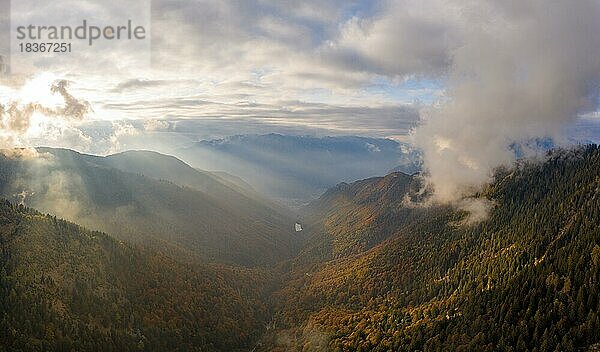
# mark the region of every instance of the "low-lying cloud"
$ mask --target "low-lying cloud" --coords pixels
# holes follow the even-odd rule
[[[495,167],[513,162],[515,157],[509,146],[513,143],[544,136],[557,137],[566,123],[574,121],[578,115],[596,108],[600,77],[600,5],[597,1],[557,2],[532,0],[528,1],[488,1],[475,3],[469,2],[463,8],[461,35],[462,45],[454,51],[447,79],[446,101],[426,111],[424,123],[416,129],[416,141],[423,150],[425,165],[438,200],[452,202],[469,195],[481,185],[491,180]]]

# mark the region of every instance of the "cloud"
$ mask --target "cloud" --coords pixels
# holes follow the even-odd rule
[[[6,186],[8,192],[12,192],[14,200],[27,206],[31,206],[44,212],[50,212],[72,219],[77,219],[81,213],[83,202],[87,201],[87,194],[80,176],[67,168],[63,167],[55,156],[46,152],[40,152],[33,148],[13,149],[0,150],[1,154],[17,163],[19,172],[9,178],[9,182]]]
[[[372,17],[353,17],[343,24],[337,38],[325,43],[321,49],[323,55],[334,63],[351,69],[389,76],[411,76],[415,75],[428,76],[443,74],[451,62],[452,51],[460,45],[459,24],[457,20],[458,10],[457,6],[449,6],[448,1],[429,0],[388,2],[380,13]]]
[[[455,225],[462,226],[467,226],[476,224],[486,219],[494,205],[494,203],[486,199],[482,198],[464,198],[457,202],[456,206],[468,214],[460,221]]]
[[[419,120],[419,115],[414,106],[402,104],[392,104],[372,107],[359,105],[355,106],[341,106],[332,104],[282,100],[262,103],[225,97],[223,101],[211,101],[209,97],[188,97],[184,98],[171,98],[136,101],[110,105],[111,109],[127,110],[142,113],[148,120],[161,120],[163,124],[167,121],[186,120],[198,120],[199,124],[212,122],[225,124],[237,122],[239,130],[233,134],[254,132],[248,130],[248,126],[254,124],[258,129],[271,127],[283,129],[291,127],[295,127],[308,131],[319,130],[323,133],[336,134],[360,134],[374,136],[407,135]],[[152,127],[155,122],[148,122],[148,126]]]
[[[592,14],[579,12],[590,3],[544,6],[540,1],[408,0],[349,1],[201,0],[156,0],[152,2],[152,68],[142,65],[151,58],[138,48],[119,43],[98,46],[99,55],[72,54],[67,62],[56,56],[33,62],[33,72],[45,70],[73,82],[72,86],[57,87],[53,99],[60,98],[65,116],[61,129],[72,137],[69,142],[101,152],[108,150],[114,122],[133,125],[140,133],[121,137],[120,147],[174,144],[241,133],[269,132],[323,134],[358,134],[405,139],[424,113],[427,120],[418,130],[416,142],[428,152],[432,174],[441,175],[456,162],[462,169],[449,174],[450,183],[458,186],[446,193],[456,193],[487,180],[493,166],[512,160],[502,146],[513,138],[524,138],[544,132],[531,126],[540,120],[531,117],[534,106],[526,107],[519,101],[549,101],[546,111],[566,115],[587,111],[585,107],[565,108],[563,101],[579,102],[580,90],[568,77],[578,80],[586,74],[570,68],[587,67],[596,55],[595,34],[589,34]],[[79,20],[97,13],[98,24],[119,21],[125,16],[143,17],[148,1],[137,1],[132,11],[123,1],[102,2],[66,0],[52,3],[37,0],[19,3],[13,20],[40,23],[49,16],[55,22]],[[40,109],[22,99],[16,108],[2,100],[7,129],[24,131],[18,137],[5,135],[2,139],[24,146],[23,133],[36,131],[27,124]],[[94,108],[93,119],[111,121],[104,125],[75,117],[86,113],[86,105],[61,94],[62,87],[75,97],[83,96]],[[564,120],[548,116],[547,132],[554,132]],[[410,82],[436,82],[421,89],[409,88]],[[143,120],[169,122],[168,130],[151,121],[145,129]],[[564,94],[548,92],[557,84],[564,87]],[[588,128],[572,130],[591,139]],[[552,13],[556,8],[569,14],[563,18]],[[56,108],[53,102],[30,102]],[[0,95],[9,82],[1,81]],[[469,108],[467,99],[479,102]],[[471,151],[464,144],[477,145]],[[588,83],[596,78],[592,71]],[[526,116],[515,122],[517,114]],[[551,94],[559,98],[546,100]]]
[[[306,123],[305,129],[323,129],[341,133],[364,132],[369,135],[405,135],[415,122],[415,109],[410,106],[413,100],[401,101],[381,93],[374,93],[366,89],[378,75],[391,68],[358,69],[341,64],[327,48],[330,42],[340,41],[339,46],[349,47],[359,45],[342,39],[341,31],[359,18],[367,22],[378,22],[391,4],[381,1],[282,1],[260,0],[244,1],[234,0],[216,1],[158,0],[152,2],[152,70],[125,70],[128,64],[135,61],[138,50],[116,45],[99,48],[103,55],[80,57],[74,54],[69,64],[54,57],[44,60],[43,70],[67,72],[66,77],[77,83],[78,90],[83,90],[96,111],[95,118],[115,120],[140,119],[204,119],[208,118],[247,119],[260,124],[279,124],[281,129]],[[52,14],[53,21],[69,23],[87,16],[92,9],[98,12],[98,24],[113,18],[115,22],[127,13],[120,2],[108,1],[101,6],[87,1],[79,3],[66,0],[60,3],[48,4],[35,1],[16,7],[18,21],[38,23],[44,18],[38,9],[44,9],[44,15]],[[310,108],[298,106],[302,104],[325,104],[329,107]],[[69,9],[66,13],[58,12],[58,8]],[[389,85],[402,84],[399,80]],[[299,104],[286,104],[294,100]],[[393,17],[385,21],[393,22]]]
[[[167,121],[154,119],[151,119],[144,121],[143,125],[145,131],[162,131],[167,130],[171,127],[171,123]]]
[[[134,137],[140,134],[140,130],[135,127],[131,124],[126,122],[112,122],[112,133],[106,141],[107,144],[105,149],[101,152],[109,154],[125,150],[127,149],[128,141],[131,137]]]
[[[170,80],[153,80],[145,79],[136,78],[132,79],[129,79],[121,82],[116,85],[112,90],[112,92],[120,93],[125,91],[157,87],[167,87],[173,84],[179,83],[178,81]]]
[[[24,160],[34,159],[40,157],[40,153],[34,148],[29,147],[27,148],[16,148],[4,149],[0,149],[0,154],[7,158],[12,159],[26,159]]]
[[[574,121],[578,115],[596,108],[600,77],[600,5],[597,1],[553,2],[532,0],[528,1],[502,1],[469,2],[462,10],[462,23],[469,23],[461,31],[462,45],[455,49],[447,80],[447,100],[425,113],[425,121],[416,131],[416,141],[424,151],[425,164],[439,200],[452,201],[468,195],[483,183],[490,181],[494,168],[514,161],[514,155],[509,148],[510,144],[536,137],[558,135],[565,124]]]
[[[74,97],[68,90],[69,82],[65,80],[53,80],[52,76],[42,75],[28,81],[22,86],[13,91],[0,105],[0,141],[3,147],[22,146],[31,146],[38,142],[48,145],[55,143],[73,147],[85,148],[90,142],[90,137],[85,135],[72,125],[72,121],[81,121],[92,111],[91,106],[87,101]]]
[[[67,118],[80,120],[84,118],[88,113],[92,111],[91,105],[87,101],[78,99],[73,96],[66,90],[70,83],[69,81],[63,79],[54,82],[50,88],[50,92],[60,94],[64,101],[64,106],[63,106],[56,110],[47,109],[43,112],[48,113],[54,116],[59,116]]]

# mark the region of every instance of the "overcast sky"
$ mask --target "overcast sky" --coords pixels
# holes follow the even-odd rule
[[[69,79],[68,92],[76,99],[89,102],[92,110],[82,119],[47,118],[35,112],[27,128],[16,136],[12,131],[4,139],[13,144],[59,144],[85,151],[104,152],[139,146],[131,140],[151,135],[159,146],[239,133],[281,132],[299,134],[356,134],[409,140],[409,132],[419,122],[419,112],[444,103],[446,99],[447,79],[456,51],[465,45],[465,33],[474,21],[482,21],[489,17],[477,12],[490,9],[474,4],[488,1],[408,0],[388,1],[306,0],[165,0],[149,1],[30,0],[13,1],[11,15],[13,33],[17,25],[78,25],[84,20],[100,26],[127,24],[127,19],[146,28],[149,37],[144,41],[99,41],[90,47],[77,41],[71,54],[16,54],[18,41],[13,40],[13,74],[1,81],[0,100],[4,105],[38,103],[54,106],[64,104],[63,97],[50,91],[50,84],[59,79]],[[509,23],[528,11],[527,6],[518,1],[506,1],[507,6],[493,8]],[[599,116],[587,112],[584,124],[594,126]]]

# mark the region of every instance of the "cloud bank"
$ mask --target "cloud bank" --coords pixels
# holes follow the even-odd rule
[[[566,4],[547,3],[537,0],[518,1],[398,0],[355,1],[197,0],[153,0],[152,5],[152,66],[139,65],[139,51],[120,45],[99,46],[102,55],[71,55],[68,64],[51,58],[28,63],[34,78],[41,70],[74,82],[68,89],[72,97],[84,97],[95,110],[87,111],[86,118],[39,119],[39,106],[27,106],[21,94],[0,85],[6,130],[23,130],[18,145],[44,144],[97,153],[144,147],[167,152],[186,143],[238,134],[271,132],[318,135],[358,135],[396,138],[407,142],[410,131],[421,122],[414,139],[425,150],[428,167],[441,199],[459,197],[488,179],[494,166],[513,160],[506,145],[531,136],[556,134],[563,124],[595,107],[593,99],[597,54],[597,5],[587,0]],[[18,23],[39,23],[51,13],[53,21],[69,23],[98,13],[99,21],[110,21],[148,8],[145,1],[133,12],[121,1],[65,0],[51,3],[33,0],[16,7]],[[64,115],[79,116],[89,107],[72,102],[57,89],[49,103],[32,101],[46,106],[67,105]],[[591,114],[569,132],[595,141],[600,120],[597,115]],[[21,101],[11,113],[11,101]],[[39,135],[40,123],[47,133]]]
[[[499,1],[469,2],[462,9],[462,18],[458,26],[462,44],[453,51],[451,64],[448,69],[446,100],[426,112],[424,124],[416,129],[416,141],[423,150],[425,164],[438,199],[442,201],[454,201],[468,195],[480,185],[490,180],[494,168],[514,161],[514,154],[508,147],[513,143],[536,137],[559,137],[561,130],[567,122],[573,122],[579,115],[596,109],[600,79],[600,18],[600,5],[597,1],[557,2],[532,0],[528,1]]]

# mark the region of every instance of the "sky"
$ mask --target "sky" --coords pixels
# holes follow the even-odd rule
[[[68,147],[100,153],[114,151],[126,147],[115,143],[127,137],[161,134],[164,140],[173,139],[183,143],[196,139],[218,138],[229,134],[275,132],[318,135],[353,134],[404,139],[417,122],[419,106],[433,102],[443,95],[443,88],[436,78],[420,78],[422,71],[431,69],[439,63],[432,59],[422,63],[411,53],[402,64],[397,62],[401,53],[417,50],[426,53],[437,50],[427,45],[395,41],[404,30],[388,23],[399,13],[394,4],[383,1],[211,1],[176,0],[134,1],[125,8],[122,1],[57,1],[51,3],[33,0],[11,3],[12,38],[11,75],[1,81],[0,99],[7,106],[16,101],[22,105],[40,100],[48,104],[63,103],[49,88],[55,80],[69,80],[69,92],[78,99],[89,102],[92,108],[82,121],[72,121],[57,130],[39,116],[33,123],[44,123],[19,138],[21,143],[64,143]],[[149,35],[146,41],[98,41],[90,48],[85,41],[74,41],[73,53],[63,54],[20,53],[16,38],[18,26],[37,25],[76,26],[84,20],[99,26],[124,24],[129,19],[145,27]],[[431,19],[423,18],[423,27],[437,26],[429,23]],[[422,28],[423,35],[430,35],[432,29]],[[186,132],[176,126],[188,126]]]
[[[103,154],[129,149],[153,149],[165,152],[198,140],[247,133],[279,133],[321,135],[359,135],[391,138],[414,143],[435,155],[438,149],[449,151],[454,144],[457,155],[447,159],[469,167],[509,144],[512,140],[549,135],[571,140],[598,141],[600,127],[597,100],[596,61],[587,58],[596,55],[594,33],[598,6],[592,1],[558,4],[537,0],[517,1],[387,0],[357,1],[335,0],[157,0],[153,1],[29,0],[10,3],[11,73],[0,80],[3,125],[0,138],[4,146],[50,145]],[[84,20],[99,27],[117,26],[131,22],[145,28],[145,40],[98,40],[91,46],[87,40],[72,40],[72,53],[20,53],[17,26],[78,26]],[[478,143],[487,148],[478,157],[464,155]],[[484,165],[483,171],[505,160],[505,154]],[[576,94],[564,100],[562,87],[573,88]],[[549,121],[535,115],[552,109]],[[5,10],[1,18],[5,21],[9,0],[0,0]],[[489,177],[486,171],[474,179],[475,183]],[[536,109],[541,102],[547,102],[548,110]],[[562,69],[573,76],[558,75],[556,69]],[[464,133],[478,134],[479,139],[469,139]],[[486,109],[477,106],[476,102],[486,102]]]

